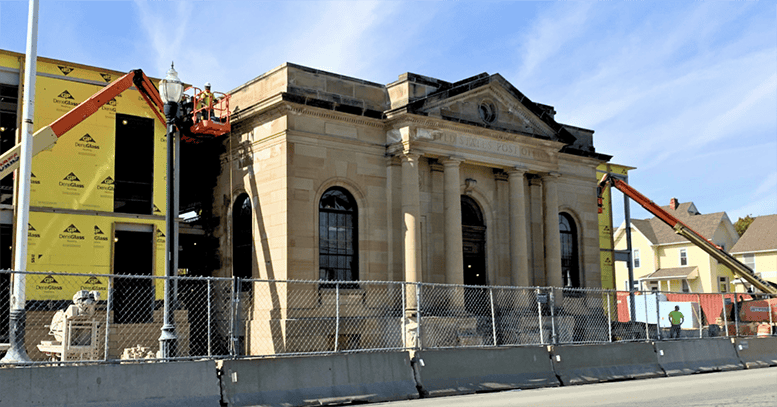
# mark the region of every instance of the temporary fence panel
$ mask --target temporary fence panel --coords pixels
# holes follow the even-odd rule
[[[86,361],[157,360],[164,308],[157,289],[168,278],[171,289],[170,317],[176,335],[170,359],[276,356],[457,348],[604,343],[669,339],[668,313],[678,305],[686,318],[681,338],[771,335],[769,331],[756,329],[770,321],[742,321],[738,313],[731,311],[714,318],[702,310],[717,299],[721,309],[743,310],[747,303],[732,301],[734,295],[682,293],[635,293],[636,315],[623,321],[622,309],[628,311],[628,293],[607,290],[533,287],[471,286],[419,283],[354,281],[282,281],[229,278],[71,273],[0,271],[0,299],[9,297],[11,275],[23,276],[34,285],[58,284],[56,297],[27,296],[25,349],[35,363]],[[96,292],[96,301],[79,293],[83,290]]]

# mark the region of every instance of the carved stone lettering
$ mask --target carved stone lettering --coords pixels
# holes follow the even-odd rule
[[[437,141],[453,146],[474,149],[486,152],[490,152],[508,155],[516,157],[533,159],[539,161],[552,161],[549,154],[541,150],[528,147],[523,147],[513,144],[497,140],[490,140],[450,133],[443,133],[435,136]]]

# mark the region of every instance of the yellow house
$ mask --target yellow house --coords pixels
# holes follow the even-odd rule
[[[677,234],[657,217],[649,219],[631,219],[634,284],[638,289],[655,291],[716,293],[721,292],[731,292],[735,276],[728,268],[721,265],[712,257],[683,237]],[[737,243],[738,237],[732,223],[726,213],[701,214],[692,202],[679,203],[676,198],[672,198],[669,205],[662,208],[702,235],[728,251]],[[617,287],[621,289],[628,289],[628,272],[626,263],[617,262],[615,268]],[[625,229],[621,224],[614,237],[616,251],[627,249]]]
[[[762,278],[773,283],[777,283],[777,214],[757,217],[738,241],[731,249],[731,254],[749,267],[754,271]],[[736,279],[735,281],[737,291],[747,291],[746,282]]]

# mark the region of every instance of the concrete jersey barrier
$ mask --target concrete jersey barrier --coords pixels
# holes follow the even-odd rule
[[[113,407],[142,405],[151,407],[196,406],[210,407],[219,405],[220,392],[215,363],[211,361],[181,362],[170,363],[108,364],[99,365],[40,367],[19,367],[8,369],[0,369],[0,406],[23,406],[34,405],[57,406],[104,406]]]
[[[656,353],[660,365],[669,376],[683,375],[719,371],[739,370],[744,368],[737,355],[733,345],[729,339],[697,339],[655,342]]]
[[[646,378],[664,376],[664,372],[660,367],[652,344],[644,342],[620,343],[577,345],[563,345],[553,346],[551,354],[554,369],[559,378],[564,385],[570,385],[629,379]]]
[[[421,351],[416,354],[418,360],[415,364],[418,373],[419,385],[428,396],[439,396],[511,389],[521,389],[556,386],[561,385],[554,373],[546,347],[516,347],[510,348],[461,349]]]
[[[734,339],[734,347],[741,362],[749,369],[762,367],[777,366],[777,337],[764,337],[762,338],[738,338]]]
[[[247,360],[226,360],[218,362],[222,389],[222,401],[229,406],[300,406],[355,402],[370,402],[404,400],[419,397],[412,371],[409,354],[405,352],[358,353],[318,356],[274,358]]]

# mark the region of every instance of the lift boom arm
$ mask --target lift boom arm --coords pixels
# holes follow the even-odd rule
[[[156,88],[141,69],[131,71],[104,88],[47,126],[43,127],[33,134],[33,156],[44,150],[51,148],[61,136],[97,111],[104,105],[121,93],[134,85],[160,121],[165,124],[165,120],[162,114],[163,104]],[[17,144],[0,156],[0,180],[18,168],[21,152],[21,144]]]
[[[674,229],[676,233],[686,238],[735,273],[764,293],[777,294],[777,288],[756,275],[751,269],[694,230],[640,193],[623,181],[609,174],[605,174],[598,185],[600,193],[610,184],[622,192],[665,223]]]

